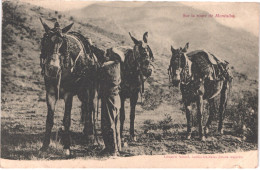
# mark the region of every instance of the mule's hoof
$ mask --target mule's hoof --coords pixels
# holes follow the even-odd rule
[[[224,134],[224,130],[222,129],[221,128],[220,134]]]
[[[123,137],[121,137],[121,142],[125,142],[125,138]]]
[[[96,146],[100,145],[99,144],[99,142],[95,140],[93,145]]]
[[[86,138],[86,143],[89,145],[94,145],[95,141],[95,139],[94,135],[87,135]]]
[[[131,136],[130,139],[130,141],[136,142],[137,140],[136,136]]]
[[[190,133],[188,134],[187,135],[186,139],[189,140],[191,139],[191,134]]]
[[[71,153],[70,149],[64,149],[63,152],[65,156],[70,156],[71,154]]]
[[[48,145],[46,148],[46,146],[42,146],[39,151],[38,154],[39,157],[45,157],[47,154]]]
[[[209,129],[207,128],[205,128],[204,131],[205,134],[208,134],[209,133]]]
[[[223,135],[224,134],[224,130],[222,129],[220,130],[218,130],[218,134]]]
[[[201,139],[202,142],[205,142],[206,140],[205,136],[202,136]]]
[[[46,152],[48,148],[48,146],[42,146],[39,151],[40,152]]]
[[[122,147],[128,147],[128,143],[127,142],[123,142],[122,145]]]

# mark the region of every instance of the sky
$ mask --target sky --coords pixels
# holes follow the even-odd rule
[[[180,2],[183,4],[197,9],[206,11],[211,14],[215,16],[217,14],[225,14],[229,15],[230,14],[235,15],[235,18],[215,18],[218,22],[224,25],[229,27],[243,29],[257,36],[259,35],[259,14],[260,4],[254,3],[232,2],[195,2]],[[74,9],[78,9],[92,4],[98,2],[102,1],[67,0],[21,0],[26,2],[59,11],[64,11]]]
[[[260,4],[255,3],[229,2],[211,2],[210,5],[208,3],[204,2],[199,3],[193,2],[183,2],[183,4],[202,10],[206,11],[209,13],[214,15],[219,14],[225,14],[229,15],[230,14],[235,15],[235,18],[215,18],[218,22],[229,27],[236,28],[240,28],[244,29],[249,32],[253,33],[255,36],[259,35],[259,17],[260,13],[259,12],[260,8]]]

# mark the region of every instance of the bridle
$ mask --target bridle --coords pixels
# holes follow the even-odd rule
[[[173,73],[173,69],[176,68],[175,71],[181,68],[180,75],[180,82],[182,85],[186,85],[190,84],[193,78],[192,75],[188,60],[188,59],[185,53],[181,51],[183,50],[178,48],[177,55],[175,55],[175,59],[173,61],[171,58],[171,62],[170,65],[168,69],[169,80],[171,83],[171,79],[173,79],[174,74],[177,75],[175,74],[177,73]],[[185,58],[185,62],[182,66],[182,58]],[[173,56],[172,57],[173,59]],[[177,64],[174,64],[175,63]]]
[[[46,63],[47,60],[51,60],[52,58],[51,59],[49,58],[48,57],[56,55],[56,56],[58,55],[60,63],[59,64],[61,65],[59,66],[64,65],[60,62],[62,62],[61,55],[61,53],[59,51],[64,41],[64,37],[61,37],[63,42],[61,43],[60,47],[56,48],[58,47],[55,48],[54,46],[54,51],[52,52],[50,56],[44,56],[43,58],[45,66],[45,69],[49,69],[46,67],[48,67]],[[44,76],[44,77],[53,78],[57,78],[61,71],[61,69],[60,67],[57,71],[56,75],[55,77],[51,76],[49,76],[46,72],[46,70]],[[45,47],[41,47],[45,49],[43,50],[47,50],[45,51],[49,50],[48,47],[49,46]],[[46,39],[47,38],[45,35],[43,39]],[[42,40],[45,41],[47,40]],[[47,55],[49,55],[48,53]]]
[[[49,38],[50,41],[53,41],[51,40],[53,36],[58,36],[59,39],[60,37],[62,42],[58,45],[57,44],[55,45],[54,43],[54,50],[51,55],[51,56],[58,55],[60,64],[59,62],[60,67],[57,70],[56,75],[55,77],[48,75],[46,70],[49,69],[47,64],[46,63],[47,57],[51,57],[49,56],[44,56],[43,61],[44,59],[44,64],[45,70],[44,77],[50,79],[57,79],[57,99],[59,99],[60,95],[60,88],[61,78],[62,70],[61,66],[63,65],[62,61],[63,61],[61,57],[62,57],[61,53],[59,51],[63,44],[66,40],[65,35],[61,35],[63,34],[58,30],[54,28],[53,30],[49,30],[53,33],[53,35],[52,37],[48,37],[51,36],[47,33],[46,32],[43,38],[43,43],[49,43],[45,41]],[[49,47],[47,46],[41,48],[46,48],[43,50],[51,50],[47,48]],[[56,41],[55,39],[54,41]],[[67,48],[69,47],[65,47]],[[68,49],[64,49],[66,50]],[[49,55],[48,53],[47,55]],[[66,52],[67,54],[67,51]]]

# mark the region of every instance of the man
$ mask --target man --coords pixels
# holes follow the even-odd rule
[[[101,126],[102,134],[105,146],[105,149],[101,153],[101,155],[114,156],[119,156],[119,151],[121,151],[120,123],[120,115],[119,111],[120,107],[119,86],[121,81],[120,70],[120,63],[124,61],[124,54],[116,48],[107,49],[105,56],[105,61],[101,68],[100,86],[101,108]]]

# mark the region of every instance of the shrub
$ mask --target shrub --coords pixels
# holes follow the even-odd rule
[[[151,130],[163,130],[163,133],[167,133],[168,131],[169,130],[174,127],[173,122],[173,121],[172,117],[168,114],[166,114],[168,113],[164,114],[164,119],[157,122],[156,123],[149,119],[144,121],[144,123],[143,128],[145,133],[146,133]]]
[[[155,123],[150,119],[146,120],[144,122],[143,128],[145,133],[146,133],[150,130],[157,130],[158,129],[158,125]]]
[[[173,126],[172,121],[172,117],[168,114],[166,112],[165,117],[162,121],[159,121],[159,129],[162,129],[164,133],[167,133],[169,129],[171,129]]]
[[[258,91],[254,92],[248,91],[243,91],[241,95],[243,97],[239,98],[239,100],[234,102],[234,103],[227,111],[228,117],[233,123],[233,130],[234,128],[236,134],[252,142],[257,142],[258,134]]]

